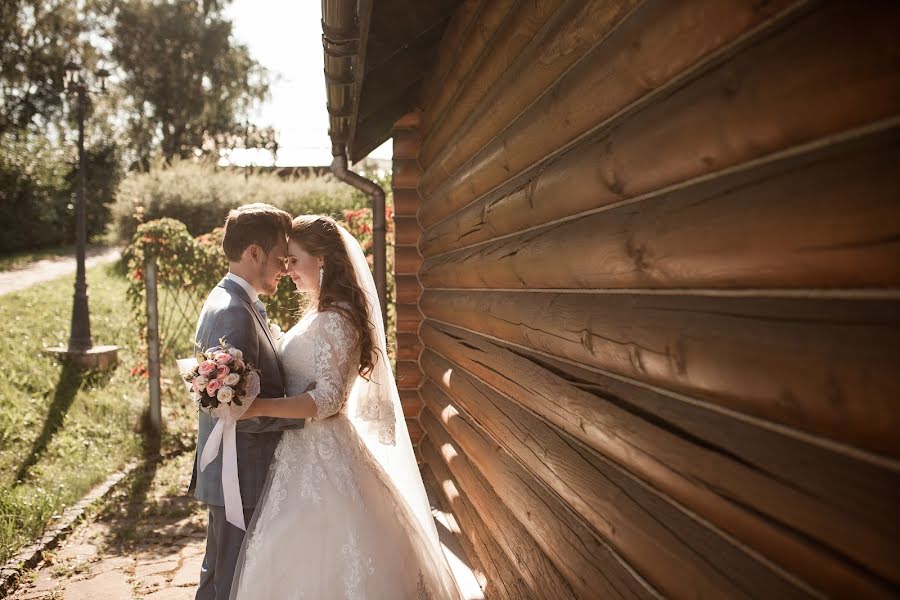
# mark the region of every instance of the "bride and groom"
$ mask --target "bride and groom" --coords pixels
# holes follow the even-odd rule
[[[201,469],[200,459],[217,419],[200,411],[197,453],[191,485],[196,497],[208,505],[208,537],[196,599],[224,599],[455,598],[459,596],[440,546],[407,431],[385,347],[384,326],[372,276],[359,243],[330,217],[307,215],[293,219],[285,212],[265,204],[251,204],[229,212],[222,246],[231,268],[225,278],[212,290],[202,310],[194,339],[203,349],[217,345],[220,339],[242,351],[244,361],[260,370],[260,397],[238,409],[235,437],[239,497],[223,489],[223,450]],[[272,295],[281,276],[289,275],[299,291],[310,295],[310,306],[295,325],[278,338],[270,328],[259,294]]]

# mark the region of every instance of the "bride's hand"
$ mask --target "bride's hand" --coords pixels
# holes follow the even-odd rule
[[[257,398],[251,402],[250,406],[247,409],[239,418],[239,420],[244,420],[261,416],[257,407],[257,403],[261,400],[265,401],[266,399]]]

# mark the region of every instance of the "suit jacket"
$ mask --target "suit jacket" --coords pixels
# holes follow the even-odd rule
[[[285,397],[285,385],[282,367],[276,353],[275,341],[269,328],[239,284],[224,278],[210,293],[201,311],[194,340],[202,350],[219,345],[221,337],[230,345],[242,351],[244,362],[260,370],[261,397]],[[283,431],[302,428],[304,419],[257,418],[238,421],[236,443],[241,497],[244,507],[255,507],[265,483],[272,458]],[[219,456],[200,473],[199,458],[216,420],[200,410],[199,415],[198,439],[190,490],[194,492],[196,498],[210,505],[225,506],[221,481],[222,451],[220,447]]]

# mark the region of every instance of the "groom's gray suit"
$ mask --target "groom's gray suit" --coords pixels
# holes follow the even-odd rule
[[[283,397],[285,393],[284,375],[275,348],[275,341],[263,316],[258,312],[245,291],[238,283],[225,278],[212,290],[201,311],[195,336],[196,343],[204,350],[218,345],[222,337],[230,345],[242,351],[245,362],[260,369],[261,397]],[[217,458],[201,473],[198,464],[203,448],[215,423],[215,419],[200,411],[198,440],[190,490],[209,507],[208,538],[196,600],[227,600],[244,532],[225,520],[223,491],[221,480],[221,448]],[[304,420],[259,417],[238,422],[236,440],[241,499],[244,507],[245,521],[248,525],[266,480],[273,454],[284,430],[302,428]]]

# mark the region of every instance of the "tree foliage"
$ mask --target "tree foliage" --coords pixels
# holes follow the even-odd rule
[[[266,70],[253,60],[246,47],[233,40],[231,23],[222,15],[222,3],[179,0],[172,2],[123,0],[115,13],[111,57],[121,72],[123,88],[129,96],[131,108],[128,126],[133,149],[140,164],[147,167],[155,149],[168,161],[176,157],[187,158],[199,152],[209,153],[219,149],[246,146],[274,148],[273,132],[250,126],[247,119],[253,105],[265,99],[269,88]]]
[[[87,22],[79,17],[75,3],[70,0],[3,0],[0,4],[0,134],[23,135],[35,126],[43,126],[61,117],[63,105],[62,90],[65,64],[72,52],[80,46],[79,38],[86,32]]]

